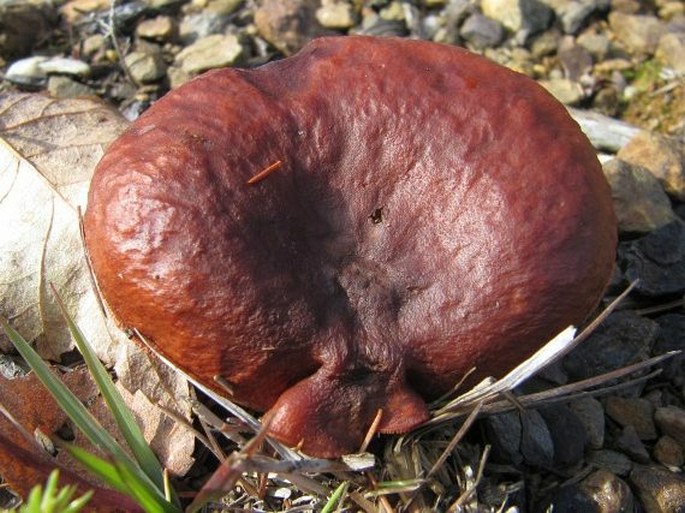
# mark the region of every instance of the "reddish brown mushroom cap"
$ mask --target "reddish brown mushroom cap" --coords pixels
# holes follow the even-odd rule
[[[108,305],[123,325],[140,329],[169,359],[212,388],[217,374],[232,384],[235,401],[270,414],[273,435],[314,455],[335,456],[356,450],[380,408],[382,432],[403,432],[428,419],[425,401],[451,388],[473,366],[478,367],[474,379],[502,375],[567,325],[581,322],[596,305],[611,274],[617,231],[610,194],[591,145],[562,107],[531,80],[458,48],[410,40],[349,37],[317,39],[293,57],[251,70],[224,70],[207,73],[162,98],[108,149],[93,178],[85,221],[86,239],[96,277]]]

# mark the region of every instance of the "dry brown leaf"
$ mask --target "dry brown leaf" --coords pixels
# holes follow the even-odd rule
[[[53,283],[70,314],[102,361],[115,367],[120,382],[134,395],[139,388],[153,404],[158,403],[187,418],[190,414],[187,385],[182,377],[158,366],[104,314],[90,279],[79,228],[78,208],[85,208],[88,188],[93,171],[108,144],[127,127],[128,121],[97,99],[54,100],[40,94],[0,94],[0,217],[4,225],[0,232],[0,312],[37,350],[44,359],[59,361],[62,354],[73,348],[73,343],[50,288]],[[181,474],[192,464],[193,434],[179,428],[172,430],[156,417],[153,424],[163,431],[154,434],[144,422],[162,414],[157,410],[156,415],[142,417],[144,431],[158,441],[157,452],[170,458],[161,460],[172,472]],[[0,332],[0,350],[8,351],[11,345],[4,334]]]
[[[26,339],[34,343],[43,358],[58,361],[61,355],[74,347],[48,285],[53,282],[66,304],[68,309],[101,359],[111,364],[116,353],[116,344],[112,344],[113,337],[123,343],[124,336],[105,323],[89,279],[79,228],[77,208],[84,207],[92,171],[108,143],[127,126],[127,121],[100,102],[88,100],[55,101],[40,95],[11,94],[0,96],[0,212],[4,227],[0,234],[0,311]],[[0,335],[0,347],[7,351],[10,345],[4,335]]]
[[[83,435],[65,427],[70,425],[67,417],[33,373],[13,379],[8,379],[0,375],[0,404],[13,418],[13,423],[4,415],[0,415],[0,473],[14,491],[25,497],[35,484],[45,482],[52,469],[60,468],[61,484],[76,484],[80,493],[84,493],[89,489],[97,488],[99,484],[86,473],[64,451],[57,452],[51,441],[62,439],[93,452],[98,452]],[[61,375],[63,382],[90,410],[102,424],[112,432],[113,421],[97,391],[96,387],[85,367]],[[112,490],[99,489],[92,505],[97,511],[128,511],[136,505]]]

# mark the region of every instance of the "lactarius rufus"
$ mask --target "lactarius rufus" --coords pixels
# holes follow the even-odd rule
[[[317,39],[293,57],[250,70],[226,69],[207,73],[163,97],[111,145],[94,174],[85,221],[87,247],[103,297],[121,325],[138,329],[161,353],[204,384],[226,393],[214,380],[219,375],[230,384],[233,400],[270,416],[272,435],[313,455],[330,457],[357,450],[379,409],[381,433],[406,432],[429,418],[426,402],[452,388],[474,366],[473,382],[488,375],[501,376],[569,324],[582,322],[598,303],[612,270],[617,233],[610,193],[592,147],[561,105],[529,79],[456,47],[390,38],[344,37]]]

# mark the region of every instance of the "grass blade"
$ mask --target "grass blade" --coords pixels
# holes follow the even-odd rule
[[[157,495],[162,502],[169,504],[164,499],[162,490],[157,488],[147,475],[142,471],[124,451],[114,438],[106,431],[79,400],[50,369],[49,367],[23,337],[11,327],[4,318],[0,316],[0,324],[10,340],[36,375],[51,393],[61,408],[93,444],[115,460],[122,463],[136,475],[138,481],[145,483],[146,488]],[[172,511],[178,511],[177,507]]]
[[[337,505],[341,502],[348,487],[349,483],[347,482],[342,482],[331,495],[325,506],[322,508],[321,513],[329,513],[333,512]]]
[[[163,470],[157,458],[149,446],[131,412],[116,388],[104,366],[97,357],[81,331],[71,318],[57,292],[53,286],[53,292],[57,300],[58,305],[75,342],[87,365],[89,370],[115,419],[117,425],[133,455],[142,469],[153,482],[159,490],[164,490]]]
[[[70,455],[82,464],[92,473],[102,479],[107,485],[123,494],[133,498],[147,513],[179,513],[181,509],[161,498],[154,487],[150,487],[146,481],[141,479],[138,473],[134,471],[127,462],[121,460],[110,462],[75,445],[67,444],[65,446]]]

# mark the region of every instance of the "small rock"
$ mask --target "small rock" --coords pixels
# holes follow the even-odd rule
[[[482,0],[481,7],[483,14],[488,17],[497,20],[508,29],[515,33],[521,31],[525,37],[544,31],[551,24],[553,17],[553,12],[549,7],[538,0]]]
[[[92,96],[96,95],[95,91],[90,87],[63,75],[55,75],[49,77],[47,84],[48,93],[55,98],[74,98]]]
[[[549,407],[539,409],[539,411],[545,422],[551,435],[553,443],[554,464],[555,468],[568,467],[575,465],[582,460],[587,441],[587,437],[583,423],[571,409],[565,405],[557,405]]]
[[[665,32],[665,27],[664,23],[654,16],[644,15],[634,15],[618,12],[614,10],[609,15],[609,21],[610,27],[620,42],[632,53],[639,55],[650,55],[654,53],[661,37]]]
[[[584,48],[598,61],[604,60],[608,53],[610,48],[610,43],[609,39],[605,34],[597,33],[590,31],[585,31],[576,38],[576,43],[580,46]]]
[[[504,30],[501,24],[497,21],[480,14],[476,13],[469,16],[464,22],[460,30],[460,35],[476,49],[497,46],[504,38]]]
[[[230,15],[236,12],[240,7],[243,4],[244,0],[209,0],[204,10],[226,16]]]
[[[217,35],[221,34],[230,22],[229,16],[220,13],[203,10],[201,12],[188,14],[183,17],[180,22],[178,32],[179,38],[186,46],[194,43],[201,39],[211,35]]]
[[[18,60],[10,65],[5,73],[4,79],[18,85],[28,87],[41,87],[46,83],[47,75],[40,65],[47,60],[47,57],[41,56],[35,56]]]
[[[545,502],[544,511],[559,513],[632,513],[634,508],[635,499],[627,483],[606,469],[599,469],[588,476],[581,482],[560,488],[551,500]]]
[[[639,293],[650,296],[659,296],[685,293],[685,224],[678,219],[655,230],[639,239],[619,244],[619,264],[622,269],[627,280],[631,282],[639,279],[636,289]]]
[[[34,87],[44,85],[47,80],[47,76],[51,74],[58,74],[71,75],[79,77],[84,77],[90,74],[90,66],[80,60],[68,58],[56,57],[50,58],[42,56],[36,56],[19,60],[13,63],[7,70],[5,74],[5,78],[10,81],[19,85]]]
[[[680,0],[674,0],[672,1],[667,1],[659,5],[659,9],[658,14],[661,19],[668,20],[672,20],[685,15],[685,4]]]
[[[621,100],[619,91],[613,84],[605,87],[601,87],[595,94],[592,100],[592,110],[611,117],[616,117],[620,111],[621,105]]]
[[[604,444],[605,420],[604,413],[604,409],[600,401],[592,397],[588,397],[572,401],[569,405],[570,408],[582,424],[586,433],[589,447],[593,449],[601,449]]]
[[[40,63],[39,66],[46,74],[59,74],[70,75],[78,77],[85,77],[91,74],[91,67],[86,63],[77,59],[60,57],[53,57]]]
[[[554,445],[551,434],[544,420],[539,412],[535,410],[524,410],[521,414],[521,445],[520,450],[526,463],[529,465],[544,468],[549,468],[553,466],[554,460]]]
[[[523,457],[520,452],[522,429],[520,417],[517,411],[512,411],[489,416],[485,418],[485,426],[488,438],[493,444],[493,457],[497,460],[511,463],[517,466],[523,462]]]
[[[30,54],[31,50],[41,42],[47,39],[57,21],[57,15],[53,2],[42,0],[5,0],[0,3],[0,57],[7,59],[14,59]]]
[[[323,28],[316,22],[315,13],[320,5],[318,0],[264,0],[255,12],[254,21],[257,28],[262,37],[287,56],[296,52],[314,37],[323,34]]]
[[[242,46],[235,35],[230,34],[226,35],[215,34],[203,38],[190,45],[177,54],[174,61],[175,65],[181,68],[184,72],[192,75],[200,73],[210,69],[225,67],[235,64],[241,56],[243,51]]]
[[[103,56],[108,44],[107,39],[104,35],[98,34],[93,34],[95,35],[89,36],[82,41],[81,48],[81,56],[90,62],[97,61],[99,56]]]
[[[110,0],[70,0],[61,6],[59,10],[61,15],[68,25],[75,25],[88,16],[93,13],[107,11],[110,7]]]
[[[674,439],[668,435],[664,435],[657,440],[653,450],[653,455],[656,461],[668,467],[675,468],[681,467],[685,462],[685,451],[681,445]]]
[[[607,469],[618,476],[623,477],[627,476],[633,468],[633,464],[629,457],[617,451],[602,449],[604,450],[593,451],[589,452],[586,458],[588,463],[598,468]]]
[[[647,233],[666,225],[676,219],[670,200],[656,177],[643,167],[633,165],[618,159],[611,159],[603,165],[603,171],[611,187],[615,213],[618,219],[619,231],[623,233]]]
[[[685,33],[670,33],[664,35],[660,38],[658,46],[654,56],[666,66],[681,74],[685,74]]]
[[[581,482],[580,487],[596,506],[598,513],[628,513],[633,511],[635,499],[627,483],[606,469],[599,469],[588,476]]]
[[[617,158],[634,165],[642,166],[650,171],[662,184],[667,193],[681,201],[685,201],[685,145],[676,139],[648,131],[641,131],[617,152]]]
[[[364,16],[360,27],[351,31],[353,34],[387,37],[402,37],[409,34],[405,21],[387,20],[382,18],[374,13],[370,14],[366,13]]]
[[[136,28],[136,34],[141,38],[159,42],[167,42],[173,38],[175,30],[175,21],[171,16],[159,15],[154,18],[142,21]]]
[[[630,425],[626,425],[623,429],[620,435],[616,440],[617,447],[632,459],[638,463],[646,464],[650,462],[650,457],[634,426]]]
[[[0,352],[0,376],[1,376],[7,379],[12,379],[20,376],[24,376],[27,372],[10,356]]]
[[[667,406],[665,407],[657,408],[654,418],[661,432],[671,437],[685,449],[685,410],[674,406]]]
[[[682,387],[685,383],[685,376],[683,372],[685,368],[685,315],[681,314],[668,314],[660,316],[656,319],[660,326],[660,330],[652,350],[653,355],[659,355],[664,354],[670,351],[681,351],[681,354],[674,356],[660,364],[662,371],[662,375],[673,382],[675,386]]]
[[[607,398],[605,408],[607,415],[623,427],[630,426],[634,427],[637,435],[642,440],[653,440],[657,438],[656,426],[654,422],[654,405],[650,402],[644,399],[638,398],[626,398],[615,396],[611,396]]]
[[[136,84],[147,84],[156,82],[160,80],[165,76],[167,68],[166,64],[163,59],[161,53],[150,53],[135,51],[125,56],[124,61],[133,80]]]
[[[571,81],[578,82],[585,77],[589,76],[593,65],[593,59],[589,52],[581,46],[576,44],[572,37],[566,36],[562,41],[557,54],[560,63],[564,71],[565,77]]]
[[[389,21],[399,21],[404,22],[406,21],[405,10],[402,3],[398,1],[391,1],[387,6],[380,10],[379,14],[382,19]]]
[[[598,8],[598,2],[595,0],[579,0],[574,1],[564,0],[542,0],[553,9],[565,33],[570,34],[574,34],[584,25],[587,20]]]
[[[533,39],[530,44],[531,52],[534,58],[540,60],[544,57],[552,55],[557,53],[559,47],[561,36],[558,30],[550,29],[540,34]]]
[[[639,498],[646,513],[685,513],[685,480],[682,476],[661,468],[656,467],[636,466],[629,475],[629,482],[637,492]]]
[[[571,380],[581,380],[617,369],[630,364],[645,360],[650,356],[650,349],[656,337],[659,327],[656,322],[638,315],[630,311],[619,311],[611,314],[593,333],[587,340],[563,359],[563,365]]]
[[[351,4],[343,1],[329,0],[322,0],[322,6],[316,11],[315,15],[317,20],[323,27],[333,29],[348,29],[354,26],[358,22],[357,17]]]
[[[582,86],[578,83],[572,80],[565,78],[553,78],[548,80],[540,80],[539,83],[557,99],[563,104],[571,106],[579,104],[584,98],[584,94]]]

